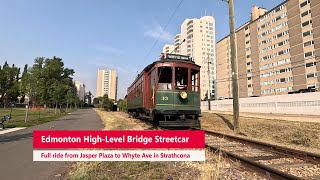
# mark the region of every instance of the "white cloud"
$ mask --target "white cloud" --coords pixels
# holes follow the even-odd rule
[[[166,31],[163,31],[162,25],[161,27],[158,23],[157,25],[153,26],[153,27],[148,29],[144,32],[144,36],[149,37],[156,39],[160,38],[159,40],[166,42],[172,42],[174,38],[174,36],[170,33]]]
[[[95,47],[96,50],[99,51],[100,51],[106,54],[122,54],[123,52],[123,50],[109,46],[104,45],[100,44],[97,44]]]

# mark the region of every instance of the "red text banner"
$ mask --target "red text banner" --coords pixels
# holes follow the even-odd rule
[[[36,149],[46,149],[69,148],[107,148],[111,149],[124,148],[128,148],[132,149],[137,148],[205,148],[205,135],[204,131],[198,130],[135,130],[137,131],[129,130],[122,131],[118,130],[113,131],[93,130],[82,130],[78,131],[64,130],[38,130],[33,132],[33,147]]]

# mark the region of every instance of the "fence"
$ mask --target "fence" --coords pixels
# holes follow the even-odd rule
[[[319,115],[320,115],[320,92],[311,92],[313,93],[290,94],[286,95],[266,96],[262,97],[240,98],[239,102],[240,104],[240,112],[268,113],[291,114]],[[234,100],[230,99],[223,100],[211,101],[211,110],[222,111],[232,111],[233,107],[233,101]],[[208,102],[204,100],[201,104],[201,110],[208,110]]]

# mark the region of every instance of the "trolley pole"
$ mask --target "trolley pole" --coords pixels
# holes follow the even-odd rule
[[[233,116],[234,124],[233,122],[234,130],[234,131],[238,133],[240,132],[239,127],[239,99],[238,71],[238,67],[236,57],[235,35],[234,22],[234,1],[232,0],[228,0],[229,10],[230,33],[231,55],[232,77],[233,99]]]
[[[210,90],[210,84],[211,86],[210,81],[210,70],[209,65],[211,64],[209,60],[209,54],[210,56],[209,51],[207,55],[208,55],[208,61],[207,59],[208,63],[207,61],[208,65],[207,64],[208,68],[207,66],[208,72],[208,93],[207,97],[208,103],[208,110],[211,110],[211,102],[210,101],[211,97],[210,93],[211,95]]]

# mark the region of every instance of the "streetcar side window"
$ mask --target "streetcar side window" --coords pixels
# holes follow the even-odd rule
[[[158,89],[161,90],[171,90],[172,88],[172,67],[159,67],[158,70]]]
[[[192,91],[197,92],[199,91],[199,86],[198,82],[199,76],[199,71],[192,69],[191,72],[191,76],[192,84],[191,82],[192,86]]]
[[[175,77],[176,89],[179,90],[187,90],[188,82],[188,68],[176,67],[175,70]]]

